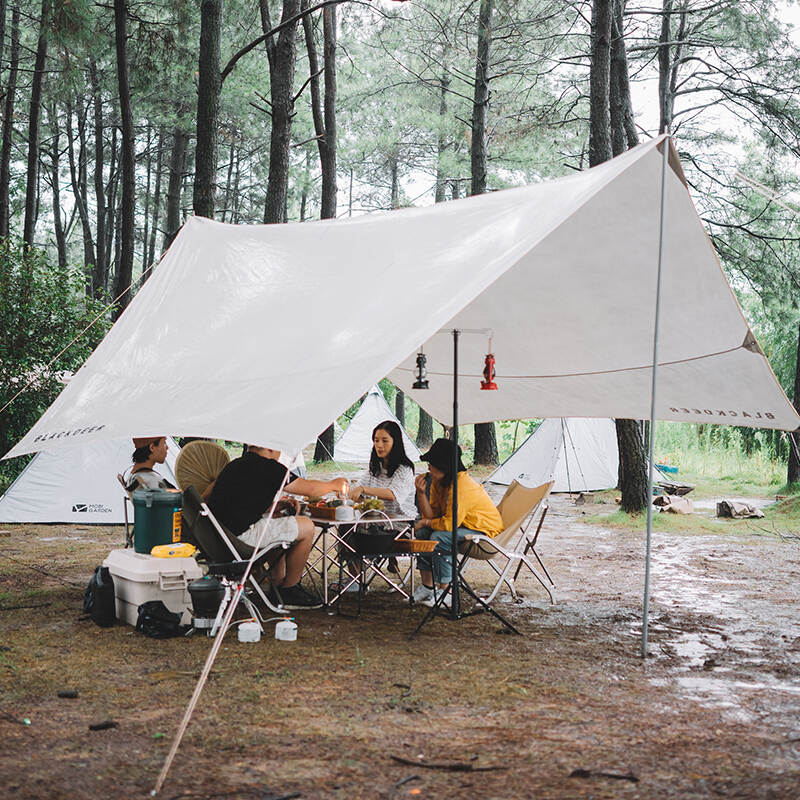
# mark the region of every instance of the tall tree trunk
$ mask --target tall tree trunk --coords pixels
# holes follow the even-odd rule
[[[443,158],[448,146],[445,135],[445,122],[447,115],[447,95],[449,88],[450,80],[447,69],[443,65],[440,83],[440,99],[437,144],[437,166],[435,192],[435,203],[445,201],[446,179],[444,172]]]
[[[332,219],[336,217],[337,201],[336,158],[337,149],[335,104],[336,98],[336,49],[337,35],[335,6],[328,6],[323,9],[324,100],[321,96],[317,53],[311,16],[307,14],[303,17],[303,23],[309,62],[312,113],[322,173],[321,190],[321,219]],[[333,451],[334,429],[332,424],[318,438],[315,449],[314,460],[318,462],[330,460]],[[301,7],[304,11],[308,6],[307,0],[303,0]]]
[[[629,136],[624,119],[632,108],[627,80],[627,60],[624,40],[621,34],[621,8],[615,6],[622,0],[614,0],[613,14],[611,0],[594,0],[592,18],[590,90],[590,166],[594,166],[610,159],[616,152],[611,145],[624,150]],[[619,452],[619,480],[622,497],[621,504],[623,510],[633,514],[643,510],[647,503],[647,486],[644,451],[640,426],[637,420],[615,420]],[[620,35],[616,36],[613,43],[614,58],[612,64],[612,17],[616,19],[616,27]],[[614,134],[612,137],[612,120],[614,124]]]
[[[146,149],[145,153],[146,163],[146,178],[144,196],[143,214],[144,226],[142,234],[142,249],[141,264],[142,274],[144,275],[147,264],[150,218],[150,210],[151,188],[153,165],[152,140],[152,128],[149,121],[147,127]]]
[[[106,197],[106,187],[104,177],[104,124],[103,101],[96,61],[90,57],[89,62],[89,75],[92,91],[94,126],[94,190],[96,209],[96,256],[92,278],[95,297],[103,291],[104,279],[107,269],[107,221],[108,213]]]
[[[0,236],[5,237],[9,236],[10,218],[10,167],[13,132],[13,123],[16,87],[19,59],[19,22],[20,14],[18,2],[13,5],[11,28],[11,46],[9,74],[4,103],[2,127],[2,148],[0,152]]]
[[[800,448],[800,436],[794,433],[790,433],[790,442],[788,463],[787,480],[789,484],[800,482],[800,458],[798,458],[798,448]],[[798,327],[798,339],[796,353],[796,361],[793,402],[795,408],[800,413],[800,324]]]
[[[590,143],[589,154],[590,166],[594,166],[609,160],[612,156],[610,117],[610,53],[611,31],[611,0],[593,0],[592,15],[590,84]]]
[[[165,136],[165,129],[163,125],[159,129],[158,143],[157,146],[156,169],[153,202],[152,221],[149,242],[145,242],[144,248],[146,253],[145,268],[149,267],[154,263],[155,255],[156,238],[159,225],[161,194],[161,188],[163,168],[163,151]],[[145,274],[144,281],[150,276],[149,272]]]
[[[273,58],[269,60],[270,68],[271,126],[269,171],[264,216],[264,223],[278,223],[283,221],[288,190],[290,159],[291,128],[294,111],[294,83],[296,52],[296,39],[297,21],[279,31]],[[300,9],[300,0],[283,0],[282,24],[296,16]]]
[[[105,228],[106,232],[104,246],[102,284],[110,292],[109,275],[112,255],[115,251],[119,228],[117,217],[118,217],[119,207],[117,200],[117,194],[119,183],[119,168],[120,154],[118,140],[118,126],[111,126],[111,132],[109,174],[109,178],[105,188],[106,196],[106,216],[107,220]]]
[[[635,125],[630,94],[630,85],[626,49],[624,39],[623,16],[625,0],[612,0],[612,33],[610,69],[610,116],[612,152],[615,157],[627,149],[640,144]]]
[[[73,118],[72,99],[69,95],[66,101],[65,116],[67,139],[67,150],[72,190],[82,227],[84,256],[84,268],[87,296],[98,296],[103,288],[101,279],[96,285],[93,279],[93,270],[96,262],[95,249],[88,210],[86,205],[84,188],[81,184],[80,153],[77,160],[75,154],[75,138],[73,126]]]
[[[232,217],[229,206],[232,199],[232,193],[231,195],[233,174],[236,152],[236,145],[235,138],[231,137],[229,152],[229,160],[225,185],[225,191],[221,219],[222,222],[230,221]]]
[[[220,56],[222,0],[201,0],[201,23],[196,124],[195,174],[193,196],[193,207],[195,215],[214,218],[215,205],[219,106],[221,89]]]
[[[396,153],[395,153],[390,156],[389,162],[390,172],[390,183],[391,187],[390,200],[390,205],[391,209],[398,209],[400,205],[399,196],[399,172],[398,157]]]
[[[487,178],[488,147],[487,140],[487,124],[489,100],[489,64],[492,35],[492,26],[493,0],[481,0],[479,12],[478,29],[478,38],[472,116],[471,161],[471,195],[477,195],[486,192]],[[476,464],[494,465],[498,463],[498,454],[494,422],[474,424],[474,437],[475,441],[474,460]]]
[[[63,270],[67,265],[67,249],[60,200],[60,177],[59,173],[60,151],[60,133],[58,121],[58,114],[55,101],[50,104],[48,111],[51,133],[51,146],[50,151],[51,173],[52,202],[54,231],[56,240],[59,268]]]
[[[181,227],[181,200],[185,155],[189,135],[178,126],[173,131],[173,142],[170,161],[170,168],[167,193],[166,224],[163,246],[164,250],[168,249]]]
[[[420,406],[419,420],[416,439],[416,443],[419,449],[422,450],[429,448],[433,441],[433,418]]]
[[[38,177],[41,99],[42,87],[47,51],[47,29],[50,10],[50,0],[42,0],[39,32],[29,107],[28,150],[23,240],[29,246],[33,246],[38,196]]]
[[[405,395],[402,390],[398,389],[395,398],[395,415],[398,419],[402,427],[405,427]]]
[[[320,148],[320,155],[322,172],[321,203],[321,219],[335,219],[337,210],[337,135],[335,106],[337,89],[336,64],[337,34],[337,25],[336,6],[328,6],[323,9],[324,62],[325,66],[324,79],[325,94],[323,107],[324,127],[323,143],[325,152]]]
[[[310,149],[306,149],[305,154],[305,168],[303,181],[301,190],[300,211],[300,222],[305,221],[308,198],[308,192],[310,181],[311,157]]]
[[[114,318],[118,317],[130,302],[132,292],[126,289],[131,285],[134,254],[135,215],[135,148],[127,50],[127,23],[128,9],[127,0],[114,0],[117,66],[117,71],[122,127],[121,134],[121,160],[122,172],[121,195],[121,223],[115,294],[119,298]]]
[[[7,0],[0,0],[0,63],[3,63],[3,58],[5,39],[5,27],[7,11]]]

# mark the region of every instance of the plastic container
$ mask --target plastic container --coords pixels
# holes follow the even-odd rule
[[[197,549],[194,545],[186,542],[182,543],[157,545],[150,550],[150,555],[161,558],[169,558],[178,557],[183,558],[193,556]]]
[[[335,508],[335,520],[340,521],[351,521],[355,519],[355,514],[353,506],[346,503]]]
[[[190,618],[189,609],[192,601],[187,586],[193,581],[202,577],[202,570],[194,558],[173,558],[165,559],[138,553],[131,549],[117,549],[110,552],[102,565],[108,567],[114,581],[117,619],[136,626],[139,605],[152,600],[161,600],[170,611],[184,614],[183,622],[188,623]]]
[[[134,548],[137,553],[148,555],[154,546],[181,542],[181,513],[183,496],[181,492],[164,489],[138,489],[133,492],[134,520]]]
[[[280,620],[275,627],[275,639],[285,641],[296,641],[297,637],[297,624],[290,620]]]
[[[259,624],[253,621],[242,622],[238,627],[238,640],[241,642],[256,642],[260,641],[261,635],[261,630]]]

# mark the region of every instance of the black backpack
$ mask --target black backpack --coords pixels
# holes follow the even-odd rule
[[[171,612],[161,600],[146,601],[138,607],[138,617],[136,626],[137,630],[152,638],[164,639],[184,635],[190,626],[184,626],[180,624],[182,614]]]
[[[84,594],[83,608],[85,613],[89,614],[92,620],[101,627],[109,627],[114,625],[116,618],[115,592],[113,578],[108,567],[98,566],[88,584]]]

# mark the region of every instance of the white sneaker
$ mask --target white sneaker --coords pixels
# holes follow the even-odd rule
[[[442,599],[442,595],[445,590],[437,589],[435,595],[431,589],[430,596],[420,602],[429,607],[436,605],[438,599],[438,607],[442,609],[450,609],[452,604],[451,601],[451,594],[449,593]]]
[[[433,599],[433,589],[422,584],[420,584],[413,593],[412,598],[415,603],[427,604],[428,598]]]

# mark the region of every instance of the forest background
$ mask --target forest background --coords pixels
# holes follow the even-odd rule
[[[800,403],[798,279],[798,157],[800,150],[800,49],[788,21],[795,11],[792,3],[697,0],[406,0],[282,0],[112,0],[0,0],[0,451],[7,452],[58,394],[61,376],[78,368],[132,297],[188,216],[193,213],[233,223],[300,222],[439,202],[570,174],[668,129],[676,138],[693,198],[746,315],[790,399]],[[756,470],[766,483],[800,480],[796,450],[787,434],[741,428],[658,424],[657,455],[666,460]],[[533,421],[481,425],[462,433],[477,462],[490,463],[507,455],[535,425]],[[428,415],[384,380],[383,391],[423,446],[440,432]],[[0,464],[0,491],[25,464],[18,459]],[[415,291],[401,283],[375,289],[375,302],[390,302],[393,291]],[[333,426],[321,435],[318,458],[332,448]]]

